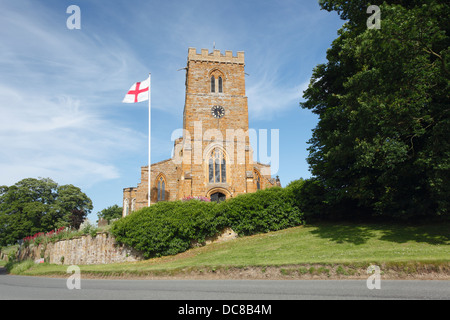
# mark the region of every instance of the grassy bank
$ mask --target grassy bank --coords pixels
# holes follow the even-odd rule
[[[162,257],[134,263],[80,266],[83,275],[110,276],[173,276],[184,277],[204,275],[237,278],[236,274],[267,278],[286,277],[329,276],[356,276],[364,273],[369,264],[378,264],[386,273],[397,272],[411,274],[428,272],[446,274],[450,276],[450,224],[441,224],[414,226],[407,226],[387,224],[360,224],[341,223],[310,225],[236,239],[228,242],[214,244],[204,247],[192,249],[179,255]],[[21,275],[47,275],[54,274],[67,276],[65,266],[44,264],[31,266],[31,268],[18,268]]]

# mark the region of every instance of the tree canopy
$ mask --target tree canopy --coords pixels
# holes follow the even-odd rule
[[[122,216],[122,214],[123,208],[118,206],[117,204],[114,205],[104,209],[97,213],[97,215],[99,219],[102,218],[108,221],[115,219],[121,218]]]
[[[367,28],[367,1],[321,0],[320,4],[323,9],[336,12],[346,21],[327,52],[327,62],[316,66],[308,88],[304,94],[305,102],[300,106],[311,110],[320,117],[311,139],[308,160],[313,174],[326,190],[326,203],[335,207],[344,206],[350,210],[382,215],[407,217],[421,215],[443,215],[449,213],[450,189],[449,185],[450,177],[449,63],[450,53],[449,45],[450,5],[445,1],[432,0],[422,1],[387,1],[379,5],[381,13],[381,29],[371,29]]]
[[[72,185],[60,185],[48,178],[33,179],[35,178],[28,178],[22,180],[11,186],[0,186],[0,245],[6,245],[15,243],[18,240],[38,232],[47,232],[53,229],[64,226],[78,228],[80,223],[93,208],[92,202],[79,188]]]

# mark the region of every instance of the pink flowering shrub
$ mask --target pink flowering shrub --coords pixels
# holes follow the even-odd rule
[[[181,200],[184,201],[196,200],[206,202],[210,202],[210,199],[206,197],[200,196],[187,196],[189,197],[185,197]]]
[[[49,240],[59,235],[66,230],[66,227],[62,227],[58,229],[56,229],[46,233],[42,232],[37,233],[32,236],[28,236],[23,239],[25,246],[28,246],[29,244],[33,244],[37,245],[41,243],[45,240]]]

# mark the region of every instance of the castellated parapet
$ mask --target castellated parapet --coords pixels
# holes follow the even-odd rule
[[[237,56],[233,56],[232,51],[228,50],[223,54],[218,50],[215,49],[211,54],[208,49],[201,49],[201,53],[198,55],[196,48],[188,48],[188,61],[199,61],[212,62],[227,63],[240,64],[244,65],[244,58],[245,54],[242,50],[237,52]]]

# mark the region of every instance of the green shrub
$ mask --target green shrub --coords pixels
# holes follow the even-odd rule
[[[155,204],[148,208],[145,208],[115,222],[112,226],[111,231],[118,241],[134,248],[142,252],[146,258],[165,255],[172,255],[186,250],[190,247],[191,241],[196,240],[200,242],[204,241],[207,236],[211,236],[219,232],[221,228],[226,227],[223,223],[225,220],[215,216],[216,211],[213,210],[217,204],[193,200],[186,202],[179,201],[169,202],[162,202]]]
[[[299,225],[303,222],[303,216],[298,207],[295,206],[292,190],[275,187],[250,194],[243,194],[222,203],[206,202],[194,200],[187,201],[161,202],[140,210],[128,216],[113,223],[111,230],[117,241],[141,251],[146,258],[177,254],[186,251],[191,245],[192,241],[204,242],[206,237],[212,236],[218,233],[226,227],[230,227],[240,235],[248,235],[277,230]]]
[[[17,259],[17,250],[13,250],[9,252],[8,255],[8,262],[15,262]]]
[[[254,193],[240,195],[227,201],[220,203],[218,208],[226,219],[233,230],[240,235],[249,235],[284,229],[302,224],[303,220],[303,216],[298,207],[295,206],[292,191],[289,189],[277,187],[273,187],[268,189],[258,191]]]
[[[285,188],[289,189],[293,196],[294,205],[304,214],[308,222],[314,219],[321,219],[329,217],[330,213],[330,207],[328,204],[328,200],[326,197],[326,192],[325,188],[321,182],[313,177],[305,180],[301,179],[293,181]]]

